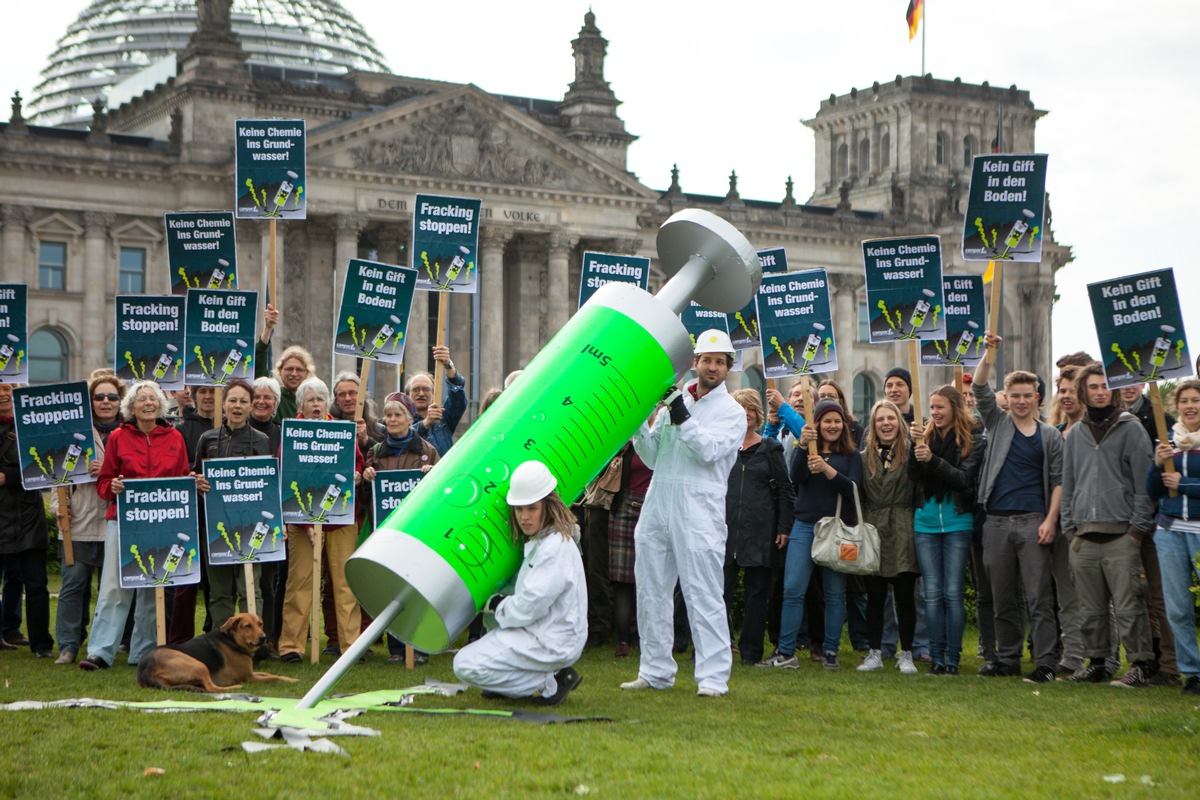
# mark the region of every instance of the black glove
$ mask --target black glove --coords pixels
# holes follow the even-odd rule
[[[498,607],[505,597],[505,596],[498,593],[491,596],[485,604],[484,610],[485,612],[494,614]]]
[[[683,395],[677,392],[670,402],[669,409],[671,423],[676,426],[681,425],[690,418],[690,413],[685,405]]]

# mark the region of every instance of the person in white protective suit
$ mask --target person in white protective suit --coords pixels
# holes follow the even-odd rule
[[[695,650],[695,677],[700,697],[726,695],[732,665],[731,642],[723,596],[723,566],[726,545],[725,502],[728,479],[745,432],[745,413],[723,384],[735,355],[728,333],[710,329],[697,337],[694,366],[698,378],[681,391],[673,390],[663,399],[668,411],[643,424],[632,440],[638,455],[654,472],[635,532],[637,608],[641,653],[638,677],[620,687],[629,690],[673,687],[677,666],[671,654],[673,638],[673,593],[677,578],[685,601]]]
[[[543,463],[528,460],[514,469],[507,496],[513,537],[525,536],[524,559],[510,597],[492,596],[484,610],[494,612],[496,628],[456,653],[452,669],[459,679],[481,689],[484,698],[530,698],[535,706],[556,706],[582,682],[582,677],[572,666],[583,652],[587,636],[587,601],[585,573],[577,540],[579,535],[575,518],[555,491],[557,480]]]

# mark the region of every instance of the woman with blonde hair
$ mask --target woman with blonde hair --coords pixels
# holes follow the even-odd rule
[[[542,462],[528,460],[514,469],[507,495],[513,543],[524,537],[524,560],[517,575],[513,595],[492,597],[485,607],[494,614],[496,627],[482,638],[465,646],[454,657],[453,670],[458,679],[480,688],[485,698],[530,699],[535,706],[557,706],[583,681],[572,666],[581,655],[587,638],[587,600],[585,571],[577,542],[578,530],[575,517],[555,491],[558,481]]]
[[[916,674],[912,653],[916,619],[914,593],[919,571],[914,539],[914,501],[917,475],[910,449],[910,440],[900,408],[888,400],[880,400],[872,408],[868,420],[863,450],[863,510],[865,521],[875,526],[880,538],[880,569],[877,575],[864,576],[867,598],[866,620],[869,651],[858,671],[882,671],[882,641],[888,585],[893,586],[901,649],[897,654],[897,667],[903,674]]]
[[[924,428],[912,425],[909,432],[916,441],[913,452],[918,479],[914,524],[916,552],[924,580],[926,615],[933,664],[930,675],[958,675],[965,618],[964,591],[966,562],[973,534],[976,486],[985,448],[982,432],[977,432],[974,418],[966,409],[961,393],[951,384],[935,389],[930,399],[930,420]]]

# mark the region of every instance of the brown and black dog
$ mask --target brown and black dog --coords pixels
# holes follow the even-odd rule
[[[297,679],[254,670],[252,657],[256,650],[268,641],[262,626],[262,619],[258,615],[243,613],[232,616],[218,631],[210,632],[180,645],[159,646],[148,652],[138,663],[137,680],[144,687],[188,690],[212,693],[236,690],[244,683],[251,680],[265,682],[297,682]]]

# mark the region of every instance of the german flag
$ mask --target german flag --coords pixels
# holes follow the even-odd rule
[[[906,20],[908,25],[910,42],[916,36],[920,23],[923,18],[923,8],[924,4],[923,0],[910,0],[906,16]]]

